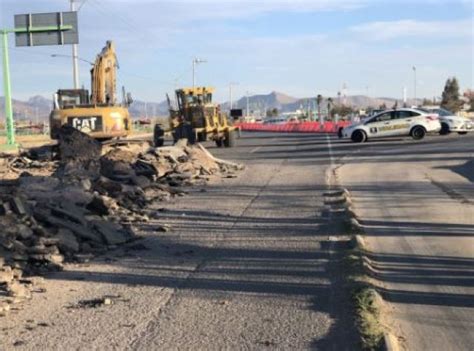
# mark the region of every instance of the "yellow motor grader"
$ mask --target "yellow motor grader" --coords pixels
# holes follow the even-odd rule
[[[58,132],[62,125],[69,125],[97,139],[105,140],[130,135],[132,128],[132,122],[129,114],[128,107],[132,101],[130,94],[124,95],[122,103],[117,103],[116,84],[116,72],[118,65],[114,46],[112,41],[107,41],[105,46],[97,57],[91,71],[91,96],[87,89],[64,89],[58,90],[54,97],[54,108],[50,115],[50,133],[52,139],[58,139]]]
[[[174,142],[180,139],[188,139],[189,144],[194,144],[196,141],[201,142],[208,140],[213,140],[218,147],[234,147],[236,143],[237,131],[237,127],[232,126],[228,120],[227,115],[221,112],[219,105],[212,103],[212,95],[215,89],[208,87],[196,87],[192,88],[183,88],[175,91],[176,97],[176,106],[172,106],[170,99],[168,98],[169,109],[170,115],[169,120],[170,130],[173,136]],[[160,125],[156,125],[154,131],[154,137],[155,145],[159,146],[163,145],[163,136],[165,132]]]

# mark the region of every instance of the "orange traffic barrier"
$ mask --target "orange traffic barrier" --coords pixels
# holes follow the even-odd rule
[[[309,122],[277,124],[246,123],[245,122],[236,124],[243,131],[277,132],[292,133],[292,132],[303,133],[337,133],[340,127],[344,127],[350,124],[350,122],[343,121],[338,123],[332,122],[326,122],[322,125],[318,122]]]

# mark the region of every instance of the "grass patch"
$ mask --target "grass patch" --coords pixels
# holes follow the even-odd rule
[[[379,298],[377,293],[368,280],[364,265],[363,256],[363,250],[359,245],[354,235],[352,239],[352,249],[348,251],[344,258],[343,262],[346,274],[346,280],[352,292],[352,298],[354,306],[355,316],[355,320],[357,328],[361,337],[362,348],[366,350],[381,350],[383,346],[384,330],[380,320],[380,309]]]
[[[384,330],[380,322],[380,308],[376,291],[368,286],[356,288],[353,295],[356,311],[356,323],[361,336],[362,345],[364,349],[371,350],[381,350],[383,346]]]
[[[368,272],[368,267],[365,259],[366,253],[363,241],[357,234],[363,234],[363,229],[356,220],[354,212],[349,208],[350,200],[340,201],[337,197],[331,201],[325,201],[326,204],[334,208],[339,205],[344,204],[346,208],[343,215],[333,220],[336,227],[343,234],[351,237],[350,243],[350,247],[345,253],[341,263],[344,274],[346,288],[351,291],[353,306],[355,324],[360,336],[361,342],[361,347],[365,350],[383,350],[385,329],[380,321],[381,317],[381,299],[370,280]]]

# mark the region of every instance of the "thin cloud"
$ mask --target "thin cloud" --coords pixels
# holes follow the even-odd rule
[[[366,39],[371,40],[387,40],[411,37],[454,37],[465,37],[472,36],[472,30],[473,20],[469,19],[454,21],[421,21],[410,19],[405,19],[394,21],[383,21],[371,22],[351,27],[350,30],[354,33],[359,34]]]

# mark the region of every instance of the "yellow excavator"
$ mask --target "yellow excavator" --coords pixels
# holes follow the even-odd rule
[[[118,65],[113,41],[107,41],[105,46],[97,57],[91,71],[91,96],[87,89],[60,89],[54,96],[54,108],[50,115],[50,132],[52,140],[58,138],[58,132],[62,125],[69,125],[97,139],[106,140],[130,135],[132,128],[132,122],[129,114],[128,107],[132,101],[130,94],[126,94],[123,88],[123,101],[118,104],[116,89],[116,73]]]
[[[166,131],[159,124],[155,125],[154,134],[154,142],[155,146],[159,146],[163,145],[165,132],[171,132],[175,143],[180,139],[187,139],[190,144],[194,144],[196,141],[201,142],[208,140],[214,141],[218,147],[234,147],[236,143],[238,128],[231,125],[226,115],[220,110],[220,106],[212,102],[212,97],[214,89],[210,87],[194,87],[192,88],[184,88],[175,90],[176,98],[176,106],[172,106],[171,101],[167,96],[170,114],[169,123],[170,128]]]

